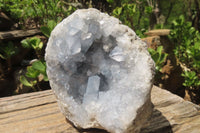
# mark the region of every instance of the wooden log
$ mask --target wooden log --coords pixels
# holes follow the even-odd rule
[[[27,37],[41,34],[41,31],[38,29],[33,29],[29,30],[16,30],[12,31],[0,32],[0,41],[3,40],[13,40],[14,39]]]
[[[166,36],[170,34],[170,29],[159,29],[155,30],[151,30],[143,34],[150,36]]]
[[[48,91],[37,92],[26,94],[8,97],[0,99],[0,133],[62,133],[77,133],[81,132],[90,133],[105,133],[105,131],[92,129],[88,130],[79,131],[70,124],[61,113],[59,109],[54,95],[53,95],[51,90],[46,90]],[[154,86],[152,90],[152,101],[155,107],[152,116],[149,120],[144,126],[141,133],[179,133],[199,133],[200,129],[200,106],[199,106],[187,101],[185,101],[181,98],[167,91]]]

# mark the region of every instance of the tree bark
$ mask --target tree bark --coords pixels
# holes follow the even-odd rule
[[[168,19],[170,15],[173,8],[173,4],[174,3],[170,2],[170,6],[169,11],[167,15],[165,20],[165,24],[167,24]]]
[[[195,4],[196,8],[195,6],[196,10],[196,13],[197,11],[195,18],[193,22],[193,26],[194,26],[196,30],[200,31],[200,25],[199,27],[200,19],[200,15],[199,2],[198,0],[195,0]]]

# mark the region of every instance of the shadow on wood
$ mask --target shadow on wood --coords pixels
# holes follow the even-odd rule
[[[172,128],[169,122],[166,118],[164,118],[166,117],[161,114],[163,113],[158,110],[154,108],[153,112],[151,117],[143,128],[142,128],[140,133],[173,133]]]

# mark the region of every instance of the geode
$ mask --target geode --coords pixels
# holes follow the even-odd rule
[[[106,130],[113,133],[138,133],[144,123],[151,114],[152,110],[152,106],[150,98],[150,93],[152,86],[152,82],[154,74],[154,63],[149,54],[145,43],[141,41],[134,31],[127,26],[123,25],[119,20],[95,9],[83,9],[76,11],[56,26],[52,32],[47,45],[45,58],[47,66],[47,73],[50,83],[50,85],[57,98],[61,110],[68,120],[72,122],[77,128],[97,128]]]

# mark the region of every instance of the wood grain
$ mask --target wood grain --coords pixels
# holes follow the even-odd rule
[[[90,133],[105,133],[105,131],[99,130],[78,130],[71,125],[60,112],[54,95],[53,95],[51,90],[46,90],[48,91],[37,92],[26,94],[9,97],[3,98],[0,99],[0,133],[77,133],[81,132]],[[149,120],[144,126],[141,133],[200,133],[200,107],[190,102],[185,101],[181,98],[167,91],[154,86],[152,90],[152,101],[155,107],[152,116]]]

